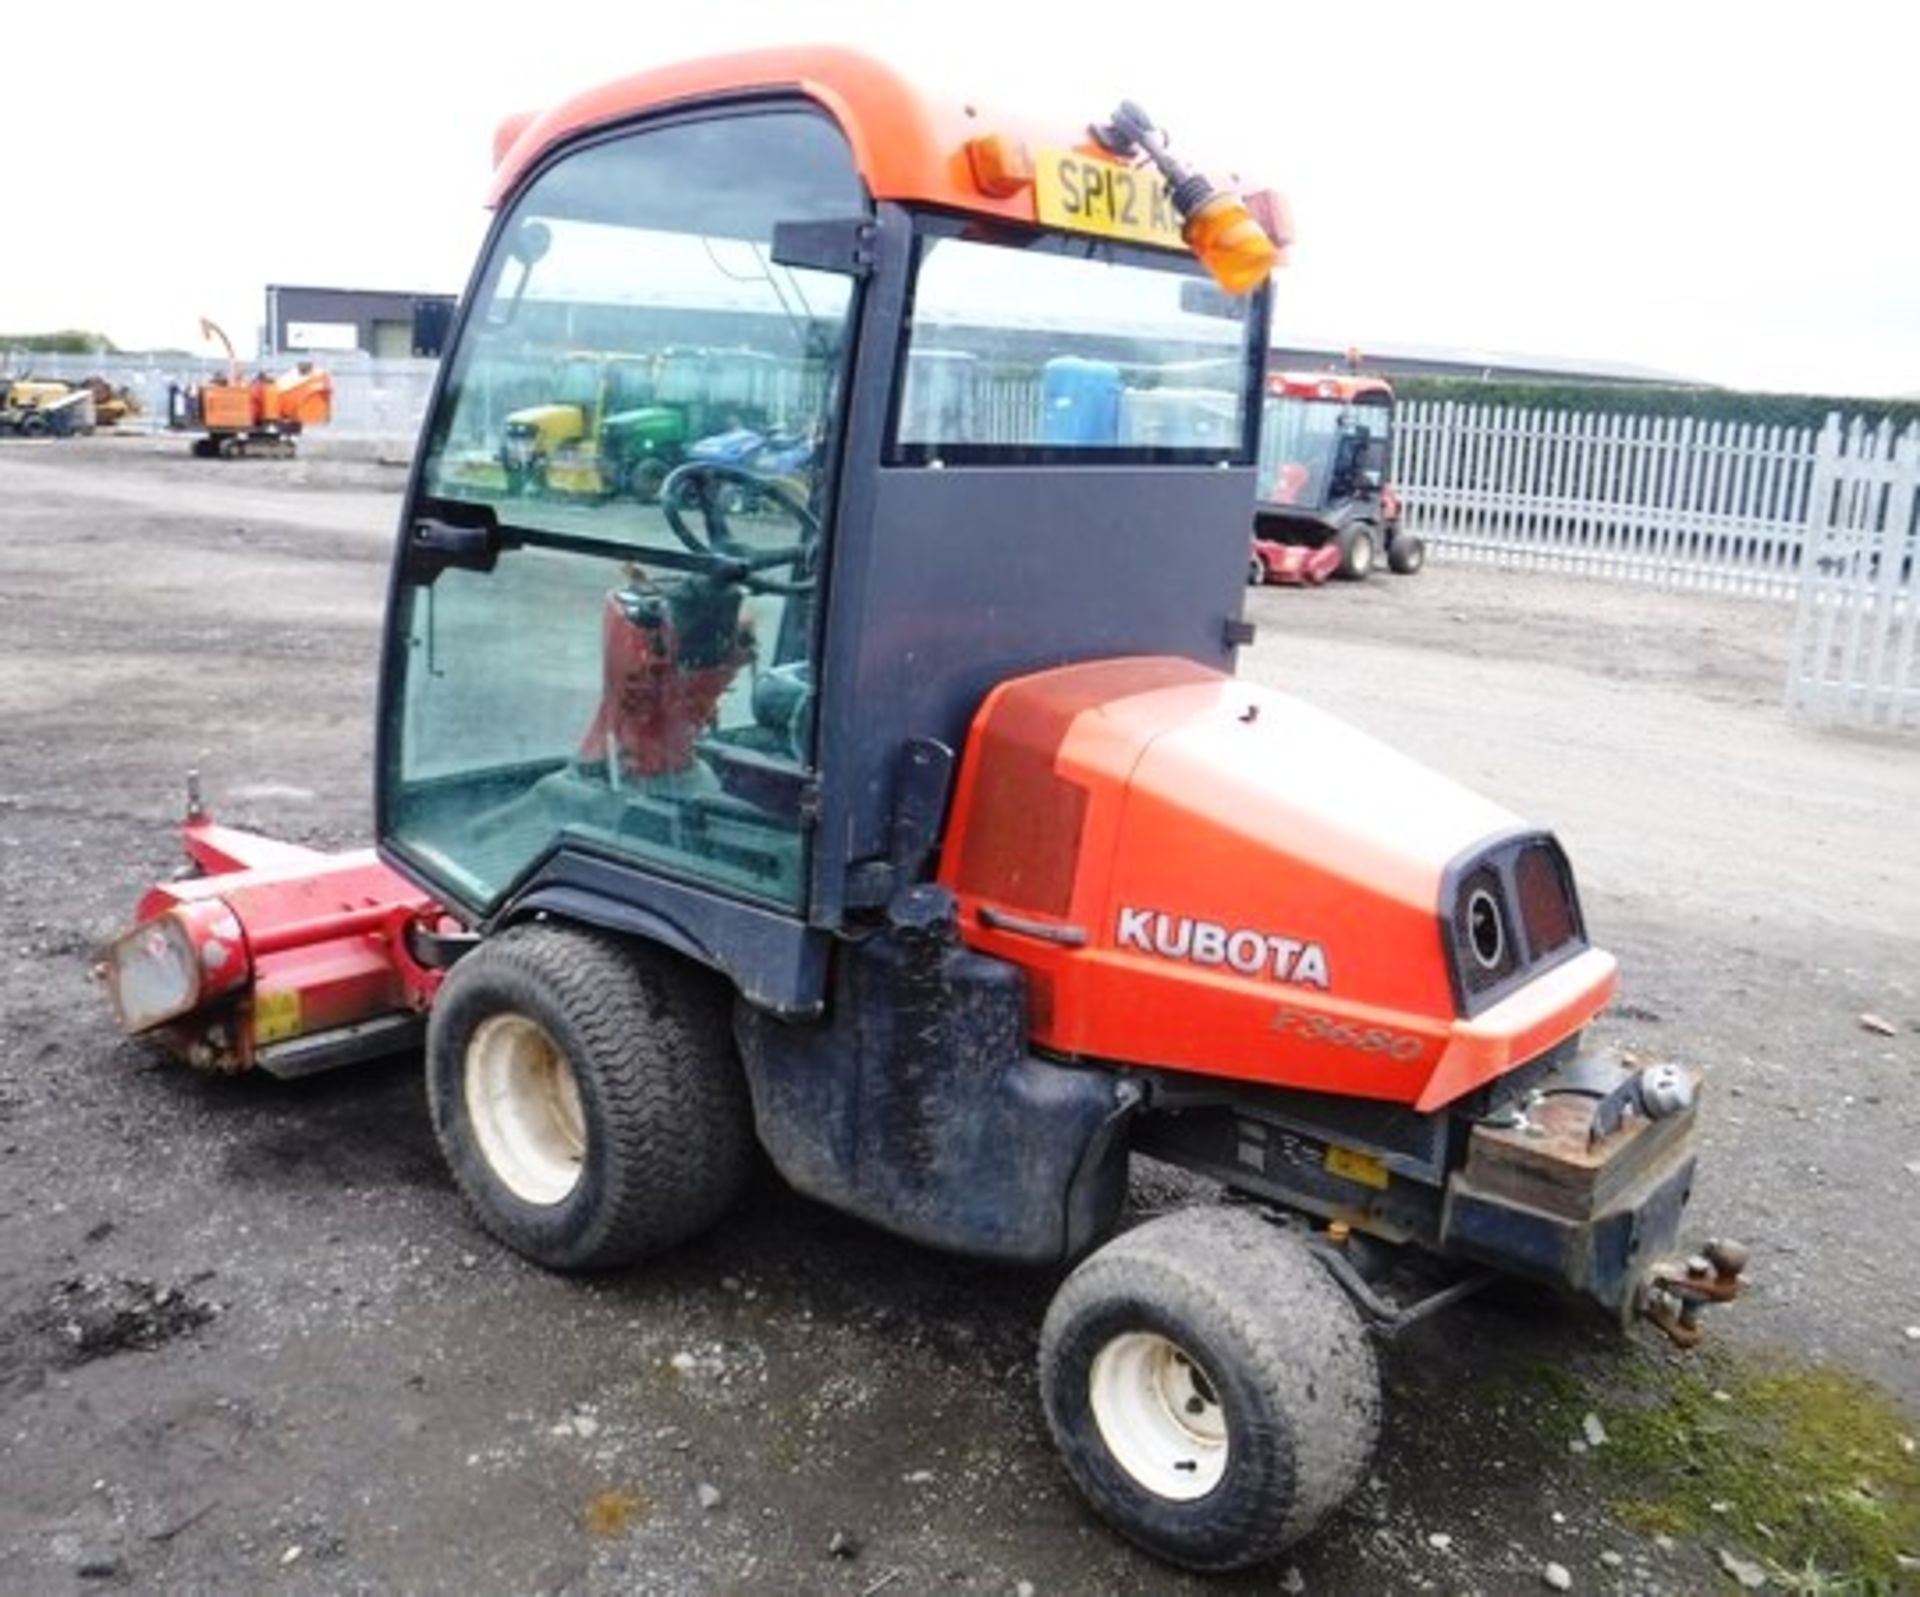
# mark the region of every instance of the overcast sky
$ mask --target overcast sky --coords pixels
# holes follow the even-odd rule
[[[1103,5],[660,0],[218,7],[125,0],[51,6],[4,0],[6,154],[0,163],[0,333],[86,326],[128,347],[198,347],[197,318],[209,313],[250,348],[268,281],[457,292],[479,238],[493,124],[503,114],[663,60],[769,42],[834,39],[890,56],[953,94],[1081,123],[1135,97],[1185,146],[1227,155],[1289,193],[1300,237],[1277,300],[1278,335],[1360,345],[1408,342],[1631,362],[1713,382],[1846,394],[1920,394],[1920,3],[1396,5],[1388,3]]]

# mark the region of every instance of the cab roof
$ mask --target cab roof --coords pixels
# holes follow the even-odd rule
[[[1384,378],[1329,372],[1271,371],[1266,375],[1266,392],[1271,395],[1296,398],[1337,400],[1343,403],[1366,402],[1391,403],[1394,397],[1391,385]]]
[[[1026,222],[1036,220],[1033,185],[1007,196],[986,194],[975,180],[966,146],[968,140],[994,134],[1035,147],[1074,148],[1098,154],[1087,124],[1105,108],[1089,106],[1079,122],[1070,113],[1042,121],[1010,117],[946,93],[928,93],[898,70],[861,53],[838,46],[797,46],[741,52],[683,62],[628,76],[574,96],[547,110],[510,116],[500,123],[494,138],[495,173],[487,204],[496,208],[547,150],[577,134],[676,107],[777,94],[797,95],[815,101],[833,118],[849,141],[857,170],[875,199],[925,203]],[[1240,190],[1240,174],[1206,167],[1209,176]]]

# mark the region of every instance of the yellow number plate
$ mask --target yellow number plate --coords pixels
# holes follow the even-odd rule
[[[1061,229],[1175,249],[1185,249],[1180,226],[1163,181],[1149,168],[1133,168],[1071,150],[1043,149],[1037,153],[1035,181],[1038,218],[1043,224]]]
[[[1336,1145],[1328,1146],[1324,1163],[1329,1172],[1360,1184],[1382,1190],[1388,1188],[1390,1177],[1386,1165],[1378,1158]]]

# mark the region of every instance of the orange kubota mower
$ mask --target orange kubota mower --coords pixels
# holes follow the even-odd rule
[[[756,1139],[795,1188],[925,1244],[1067,1273],[1041,1335],[1040,1396],[1070,1473],[1100,1513],[1156,1555],[1201,1570],[1256,1562],[1305,1534],[1365,1478],[1380,1411],[1372,1342],[1507,1272],[1694,1339],[1699,1306],[1738,1290],[1739,1250],[1667,1265],[1694,1173],[1696,1077],[1582,1048],[1581,1033],[1615,989],[1555,839],[1295,698],[1234,679],[1273,267],[1289,235],[1284,206],[1178,164],[1143,111],[1022,123],[948,101],[853,53],[813,48],[706,60],[622,80],[501,128],[489,234],[418,450],[392,575],[379,713],[376,851],[327,857],[189,818],[186,843],[204,874],[153,889],[102,965],[122,1023],[208,1070],[301,1074],[425,1038],[426,1093],[448,1164],[482,1226],[555,1270],[620,1267],[700,1233],[742,1190]],[[816,444],[798,475],[771,482],[736,462],[680,463],[653,500],[574,504],[485,486],[509,414],[582,347],[656,353],[751,346],[778,364],[770,426]],[[1136,1150],[1214,1177],[1233,1198],[1115,1232]],[[1097,414],[1049,425],[1047,368],[1068,355],[1106,367]],[[1182,294],[1209,272],[1227,293]]]

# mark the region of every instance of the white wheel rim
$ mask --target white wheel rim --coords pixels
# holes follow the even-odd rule
[[[1370,570],[1373,563],[1373,545],[1370,537],[1362,534],[1353,541],[1351,566],[1356,573],[1364,573]]]
[[[586,1125],[577,1084],[565,1056],[542,1026],[521,1014],[505,1013],[488,1017],[474,1032],[467,1045],[464,1062],[464,1095],[468,1116],[481,1152],[494,1175],[517,1197],[531,1204],[550,1206],[564,1201],[579,1181],[586,1150]]]
[[[1194,1501],[1213,1491],[1224,1477],[1230,1453],[1226,1419],[1213,1381],[1178,1344],[1154,1332],[1128,1332],[1108,1341],[1094,1358],[1089,1374],[1090,1405],[1095,1423],[1110,1454],[1132,1480],[1147,1491],[1172,1501]]]

